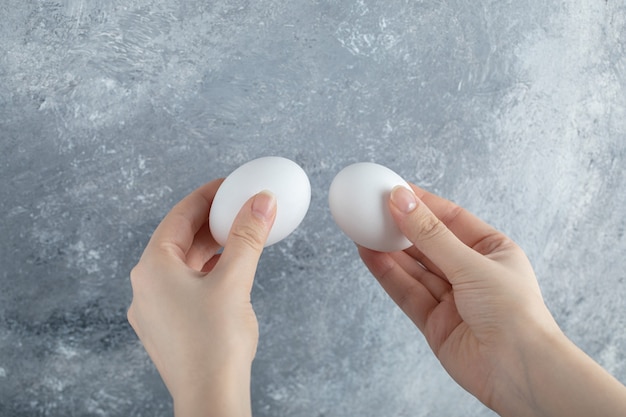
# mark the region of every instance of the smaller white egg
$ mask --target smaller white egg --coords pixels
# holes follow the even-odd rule
[[[256,159],[248,162],[238,168],[229,175],[220,186],[214,198],[209,216],[209,225],[212,235],[219,244],[224,246],[235,218],[244,204],[252,197],[261,191],[268,190],[276,196],[276,218],[265,245],[266,247],[276,243],[288,236],[299,226],[308,211],[311,195],[311,187],[308,177],[302,168],[294,162],[282,157],[271,156]]]
[[[356,243],[367,248],[382,252],[392,252],[407,249],[412,244],[402,233],[394,221],[388,206],[389,197],[393,188],[399,185],[411,189],[408,183],[393,171],[379,164],[365,162],[351,165],[346,167],[337,174],[331,184],[329,192],[329,203],[332,216],[341,230]]]

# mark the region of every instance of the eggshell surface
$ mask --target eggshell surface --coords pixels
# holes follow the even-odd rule
[[[367,248],[382,252],[392,252],[406,249],[413,244],[400,232],[392,217],[389,208],[389,197],[393,188],[399,185],[411,189],[408,183],[393,171],[381,165],[368,162],[354,164],[346,167],[337,174],[331,184],[329,191],[329,203],[332,216],[341,230],[356,243]]]
[[[229,175],[220,186],[214,198],[209,216],[209,225],[212,235],[220,245],[225,246],[227,238],[233,223],[242,206],[252,197],[258,193],[265,190],[272,192],[276,197],[277,210],[274,224],[265,243],[265,247],[275,244],[289,235],[299,226],[308,211],[311,195],[311,187],[308,177],[302,168],[294,162],[282,157],[271,156],[256,159],[248,162],[238,168]]]

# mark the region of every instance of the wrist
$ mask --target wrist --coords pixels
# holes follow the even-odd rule
[[[522,323],[511,324],[509,335],[502,347],[501,354],[495,357],[497,370],[493,376],[493,393],[487,405],[503,417],[512,416],[538,416],[542,415],[537,408],[535,393],[535,379],[542,379],[538,372],[549,371],[551,364],[551,356],[567,350],[569,342],[571,343],[553,320],[546,320],[544,316],[535,321],[529,317]]]
[[[556,372],[554,358],[571,354],[571,343],[562,331],[556,325],[546,326],[539,325],[529,326],[519,335],[511,357],[510,366],[507,373],[508,383],[500,387],[502,391],[501,400],[495,410],[502,416],[537,416],[550,415],[544,413],[544,401],[541,397],[541,391],[547,381],[545,373]],[[567,358],[567,362],[571,362],[571,358]]]
[[[174,413],[176,417],[247,417],[251,416],[250,383],[251,365],[243,366],[239,363],[221,365],[217,370],[204,375],[200,378],[190,379],[188,383],[178,389],[176,393],[173,393]]]
[[[612,416],[626,416],[626,388],[568,339],[555,323],[539,322],[520,332],[505,374],[507,383],[500,384],[498,395],[494,396],[493,409],[502,416],[567,416],[571,417],[595,415]]]

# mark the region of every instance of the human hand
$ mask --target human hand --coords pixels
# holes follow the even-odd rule
[[[220,248],[211,235],[208,225],[209,212],[214,196],[222,181],[216,180],[197,189],[175,206],[156,229],[139,262],[131,272],[133,299],[128,312],[128,319],[157,368],[173,398],[175,414],[184,417],[213,415],[228,416],[250,416],[250,372],[258,341],[258,324],[250,300],[250,294],[258,261],[275,217],[276,209],[275,199],[271,194],[262,192],[249,200],[242,208],[233,225],[223,252],[218,254]]]
[[[360,256],[388,294],[421,330],[433,351],[449,374],[463,387],[488,406],[502,415],[519,416],[542,415],[549,416],[626,415],[626,393],[625,388],[569,341],[561,331],[545,305],[532,268],[523,251],[510,239],[462,208],[412,185],[415,195],[401,186],[393,190],[389,206],[395,221],[414,246],[405,251],[382,254],[359,246]]]

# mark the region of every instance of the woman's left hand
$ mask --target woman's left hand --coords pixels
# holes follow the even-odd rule
[[[250,301],[250,294],[259,258],[275,218],[276,200],[270,193],[262,192],[251,198],[242,208],[235,220],[223,252],[218,254],[220,247],[211,235],[208,224],[210,207],[222,180],[216,180],[197,189],[175,206],[156,229],[139,262],[131,272],[133,299],[128,312],[128,319],[157,368],[174,400],[174,409],[177,416],[215,415],[250,416],[250,372],[258,341],[258,323]]]

